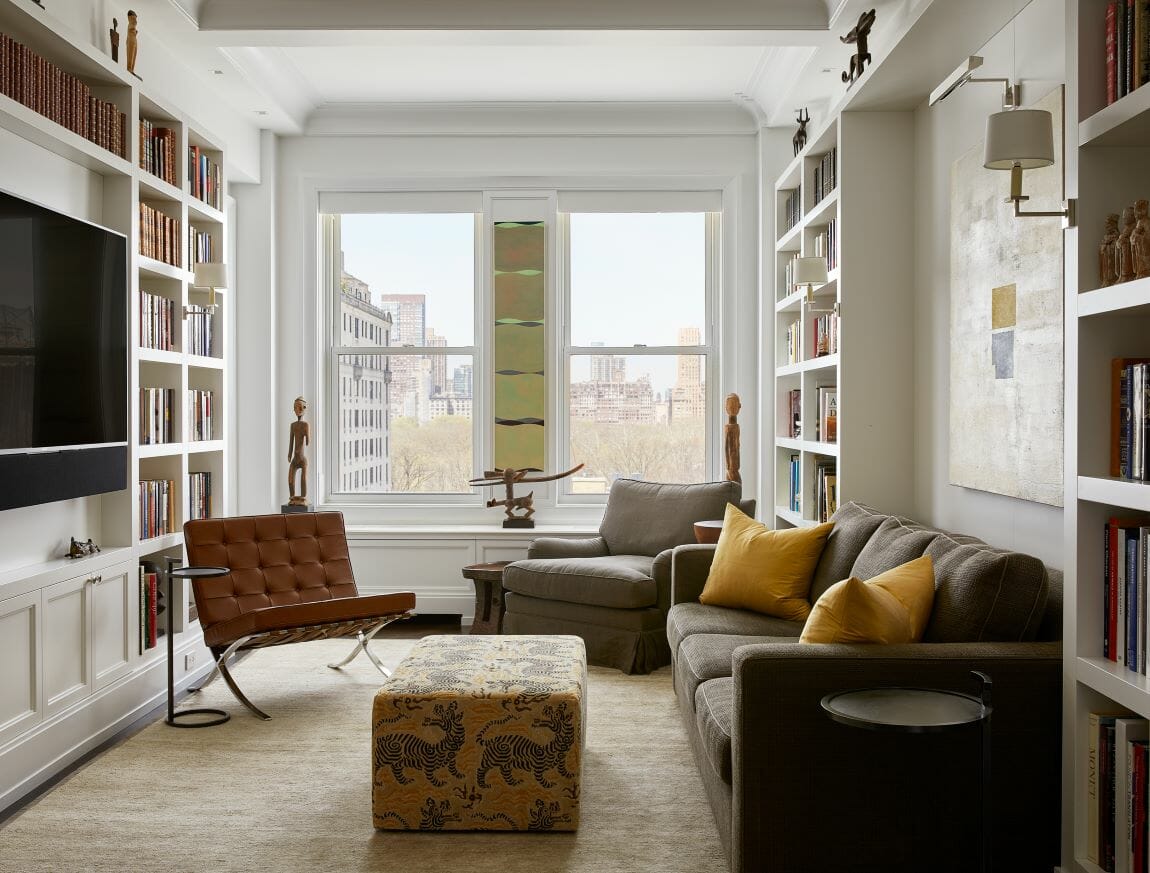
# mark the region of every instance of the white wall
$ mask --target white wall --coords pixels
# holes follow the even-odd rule
[[[953,162],[983,139],[986,116],[1000,108],[1001,91],[991,85],[966,85],[933,109],[923,105],[915,113],[917,148],[915,171],[917,233],[913,243],[916,270],[915,349],[915,415],[916,445],[914,469],[917,515],[923,520],[945,528],[978,536],[993,544],[1033,554],[1053,566],[1063,566],[1062,509],[949,485],[950,172]],[[1016,76],[1023,81],[1023,105],[1040,98],[1065,79],[1064,54],[1064,0],[1033,0],[1016,19],[1017,31],[1009,25],[981,48],[955,45],[955,67],[968,53],[984,56],[983,76]],[[1003,173],[1003,197],[1008,189],[1008,175]],[[1017,62],[1012,50],[1017,33]]]

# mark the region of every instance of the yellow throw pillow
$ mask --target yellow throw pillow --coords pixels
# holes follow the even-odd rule
[[[921,640],[930,616],[934,594],[934,579],[932,558],[925,555],[865,581],[852,577],[834,584],[815,603],[800,638],[801,643],[860,643],[893,644],[917,642]]]
[[[701,603],[749,610],[794,621],[804,621],[810,612],[809,593],[813,574],[833,524],[827,523],[812,527],[781,530],[771,530],[742,513],[737,507],[728,504],[711,568],[700,599]]]

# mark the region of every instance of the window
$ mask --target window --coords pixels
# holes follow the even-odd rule
[[[632,477],[671,482],[694,482],[709,479],[708,446],[710,407],[706,384],[713,367],[711,309],[714,261],[713,254],[718,215],[704,212],[573,212],[565,217],[568,326],[564,353],[566,373],[568,456],[570,467],[583,462],[584,470],[563,482],[567,494],[604,494],[617,477]]]

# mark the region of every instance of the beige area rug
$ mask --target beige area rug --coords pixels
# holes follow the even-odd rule
[[[325,641],[255,651],[234,670],[240,684],[274,719],[264,723],[247,714],[219,680],[191,699],[232,712],[232,721],[211,729],[179,730],[158,722],[97,758],[0,829],[0,871],[328,871],[417,871],[466,870],[470,873],[673,871],[704,873],[727,870],[713,819],[677,711],[667,667],[649,676],[629,676],[604,668],[590,668],[588,746],[584,762],[582,824],[577,833],[415,833],[374,831],[371,818],[370,729],[372,699],[382,679],[363,656],[339,673],[323,666],[348,652],[348,641]],[[374,649],[393,665],[412,644],[411,640],[383,640]]]

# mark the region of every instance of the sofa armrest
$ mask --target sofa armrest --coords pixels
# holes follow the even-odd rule
[[[977,869],[977,839],[930,851],[931,823],[950,815],[978,830],[980,744],[977,731],[963,730],[918,735],[861,730],[832,722],[819,705],[828,693],[877,686],[914,686],[976,693],[978,684],[969,671],[982,670],[994,683],[991,733],[993,769],[991,800],[994,820],[1012,824],[994,829],[994,858],[997,869],[1048,871],[1058,863],[1060,814],[1062,643],[969,643],[884,646],[848,645],[806,645],[795,642],[756,644],[738,648],[733,655],[732,796],[732,871],[783,870],[794,857],[810,857],[811,845],[819,845],[819,869],[849,869],[858,845],[897,847],[888,869],[919,869],[922,857],[958,855],[952,869]],[[875,810],[902,810],[907,815],[908,798],[932,796],[915,822],[873,815]],[[836,839],[826,841],[826,822],[836,821]]]
[[[659,553],[654,559],[652,566],[651,575],[656,584],[657,592],[657,606],[665,615],[672,604],[672,563],[674,548]]]
[[[691,544],[676,547],[672,550],[671,567],[671,600],[673,604],[688,602],[697,602],[706,582],[715,553],[716,546],[712,544],[702,545]]]
[[[528,548],[528,559],[573,558],[581,558],[602,557],[610,554],[605,540],[600,536],[588,538],[579,538],[543,537],[535,539]]]

